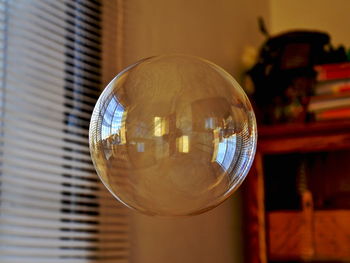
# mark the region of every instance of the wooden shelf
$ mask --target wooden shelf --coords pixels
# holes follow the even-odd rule
[[[313,211],[310,219],[303,211],[280,211],[270,212],[267,214],[269,229],[268,233],[269,247],[269,258],[274,261],[293,260],[341,261],[350,260],[350,251],[349,247],[350,233],[350,210],[325,210],[323,211]]]
[[[298,153],[314,153],[310,156],[318,155],[317,152],[333,152],[341,150],[350,150],[350,120],[343,121],[321,122],[303,124],[290,124],[258,127],[258,144],[256,156],[252,167],[243,186],[245,202],[247,227],[246,232],[248,243],[246,254],[247,262],[264,263],[271,261],[305,261],[350,261],[350,229],[349,225],[350,219],[350,210],[318,210],[311,212],[303,209],[299,211],[265,211],[265,188],[264,161],[267,154],[270,158],[281,157],[288,159],[288,155],[282,157],[285,154],[291,154],[298,159]],[[340,173],[343,169],[334,169],[335,173]],[[341,177],[334,175],[329,175],[338,179]]]
[[[300,137],[312,135],[317,134],[328,134],[350,132],[350,120],[344,120],[340,121],[317,122],[305,123],[296,123],[276,125],[270,126],[272,125],[263,125],[258,127],[259,138],[264,139],[280,137]]]
[[[306,124],[291,124],[272,126],[260,126],[258,129],[258,151],[264,154],[276,154],[291,153],[304,152],[325,151],[329,151],[345,149],[350,149],[350,120],[345,121],[327,122],[318,122]]]

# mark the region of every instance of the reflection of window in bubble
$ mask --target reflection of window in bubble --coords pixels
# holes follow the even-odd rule
[[[217,152],[216,161],[219,164],[226,170],[228,170],[230,165],[233,160],[235,152],[236,146],[236,137],[237,136],[233,135],[228,138],[223,138],[221,142],[218,143],[218,148]]]
[[[110,100],[107,106],[103,116],[102,127],[102,139],[106,139],[108,137],[113,134],[118,134],[120,138],[119,139],[119,143],[122,143],[123,139],[122,133],[123,127],[123,118],[125,114],[125,110],[122,104],[118,101],[116,97],[113,96]]]
[[[136,144],[137,148],[137,152],[144,152],[145,150],[145,144],[141,142],[139,142]]]
[[[179,152],[184,153],[188,153],[189,151],[189,136],[184,135],[177,139],[177,147]]]
[[[147,135],[147,127],[145,123],[141,121],[140,121],[135,124],[136,128],[135,129],[135,136],[140,138],[142,137],[146,137]]]
[[[158,137],[162,136],[168,132],[168,120],[166,118],[162,117],[154,117],[154,136]]]
[[[215,123],[215,118],[211,117],[207,118],[205,120],[205,129],[214,129]]]
[[[162,118],[160,117],[154,117],[154,136],[162,136],[162,132],[161,121]]]

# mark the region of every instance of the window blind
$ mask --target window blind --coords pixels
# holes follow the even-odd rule
[[[101,89],[103,44],[102,39],[102,13],[104,1],[86,0],[0,0],[0,76],[1,83],[0,155],[0,262],[36,262],[54,263],[59,262],[128,262],[129,248],[128,233],[129,229],[127,212],[111,196],[100,183],[91,162],[88,145],[88,129],[91,112]]]

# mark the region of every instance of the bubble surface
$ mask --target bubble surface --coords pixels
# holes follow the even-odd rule
[[[196,57],[181,55],[163,55],[142,60],[129,67],[116,76],[104,90],[97,102],[92,115],[89,133],[90,150],[94,165],[101,180],[111,193],[120,201],[129,207],[149,215],[177,216],[198,214],[215,207],[227,198],[237,189],[244,179],[251,165],[255,152],[257,137],[255,116],[249,101],[239,84],[225,71],[213,63]]]

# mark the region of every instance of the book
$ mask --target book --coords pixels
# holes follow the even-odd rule
[[[314,88],[314,91],[315,95],[335,94],[337,93],[350,92],[350,79],[341,79],[339,80],[335,80],[320,82],[318,82]]]
[[[321,111],[315,112],[314,116],[317,121],[326,120],[346,119],[349,118],[350,120],[350,106],[348,107],[332,109]]]
[[[350,91],[342,91],[344,92],[329,93],[325,94],[315,95],[310,97],[310,102],[314,103],[315,102],[325,101],[329,100],[333,100],[346,97],[350,97]]]
[[[326,64],[320,65],[316,65],[314,68],[317,74],[316,80],[319,81],[331,80],[342,79],[350,78],[350,64],[349,62],[345,62],[343,63]]]
[[[349,62],[346,62],[342,63],[336,63],[330,64],[316,65],[314,68],[317,73],[317,80],[320,81],[349,78],[350,76],[350,64]]]
[[[313,112],[328,109],[344,107],[350,106],[350,93],[346,92],[342,93],[344,94],[338,94],[319,96],[312,96],[310,99],[309,105],[308,106],[308,110],[309,112]]]

